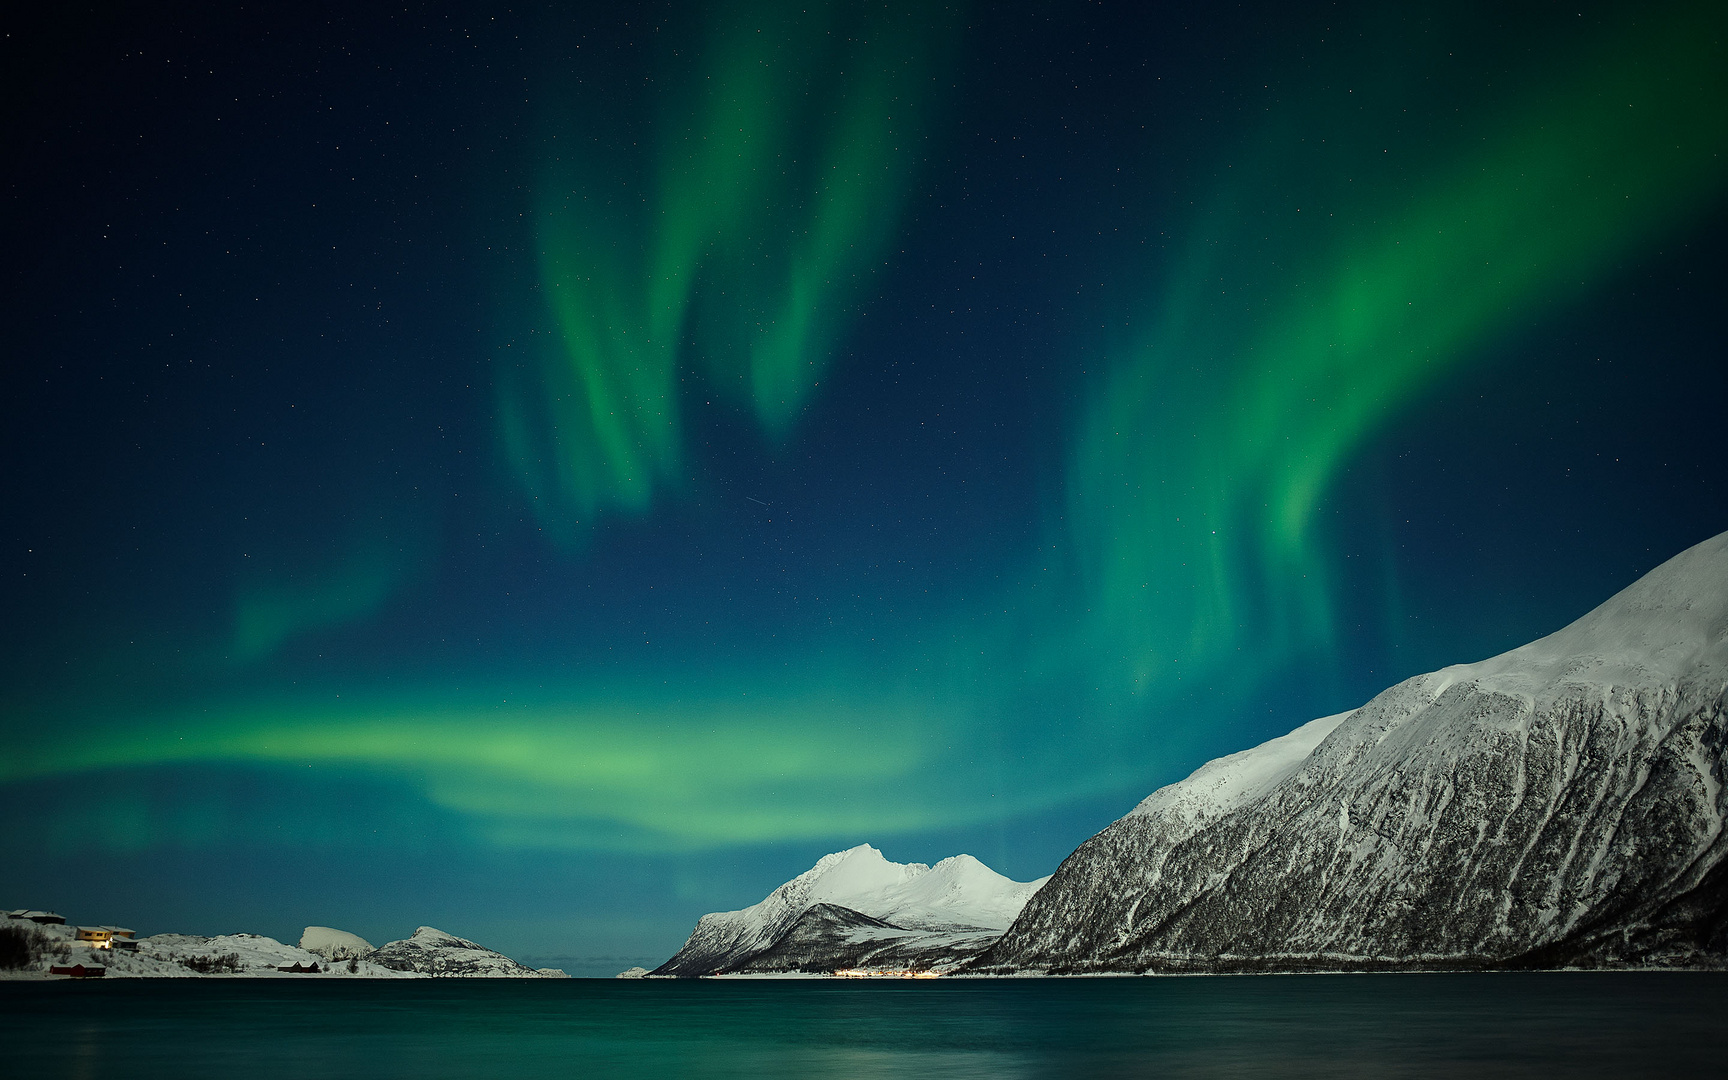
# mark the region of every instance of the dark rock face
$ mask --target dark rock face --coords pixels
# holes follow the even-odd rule
[[[981,973],[1153,972],[1591,966],[1728,967],[1728,838],[1725,834],[1724,747],[1728,740],[1728,539],[1728,533],[1679,556],[1569,628],[1502,657],[1410,679],[1342,718],[1322,722],[1317,745],[1279,752],[1273,744],[1219,761],[1161,792],[1078,848],[1028,904],[1008,933],[967,969]]]
[[[772,946],[726,973],[825,973],[854,968],[924,970],[952,966],[981,952],[1000,936],[1001,931],[976,928],[955,928],[944,931],[915,930],[897,926],[845,907],[823,903],[808,909]]]
[[[742,961],[735,955],[736,951],[713,942],[703,936],[703,927],[699,924],[691,939],[671,958],[648,974],[657,977],[693,978],[714,974],[729,969]]]

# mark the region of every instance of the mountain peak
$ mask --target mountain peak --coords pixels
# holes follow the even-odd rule
[[[763,901],[742,910],[704,915],[683,950],[660,970],[668,974],[698,974],[731,969],[769,948],[794,926],[805,913],[821,905],[847,909],[904,931],[981,932],[1005,930],[1043,880],[1029,883],[1013,882],[967,854],[942,859],[934,868],[922,863],[894,863],[868,843],[823,856],[812,868],[773,890]]]
[[[974,968],[990,972],[1377,970],[1393,967],[1723,967],[1728,959],[1722,928],[1728,918],[1728,790],[1720,781],[1728,732],[1728,537],[1726,532],[1680,553],[1560,631],[1498,656],[1409,678],[1348,713],[1316,720],[1265,744],[1208,763],[1083,843]]]
[[[1724,669],[1728,629],[1728,531],[1677,554],[1567,626],[1527,645],[1474,664],[1460,665],[1435,673],[1451,683],[1478,679],[1501,691],[1526,694],[1545,684],[1586,685],[1671,684],[1683,676],[1702,673],[1712,678]]]

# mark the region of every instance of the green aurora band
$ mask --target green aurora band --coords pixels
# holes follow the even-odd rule
[[[693,71],[668,74],[673,91],[655,116],[655,139],[640,181],[619,186],[616,171],[638,151],[620,138],[593,161],[600,138],[556,116],[548,142],[564,148],[544,164],[534,207],[539,287],[552,316],[552,330],[507,343],[505,371],[523,362],[512,353],[519,343],[533,354],[527,379],[506,378],[500,412],[505,445],[547,522],[564,532],[605,510],[644,512],[660,489],[677,485],[683,460],[679,392],[685,369],[699,364],[716,393],[747,403],[771,438],[784,441],[831,361],[866,274],[882,260],[921,156],[939,62],[952,36],[951,16],[936,9],[908,13],[862,4],[737,3],[726,5],[706,30]]]
[[[1349,456],[1424,390],[1473,359],[1517,321],[1575,298],[1721,199],[1728,152],[1721,8],[1681,8],[1596,52],[1581,52],[1541,90],[1497,106],[1417,169],[1372,191],[1267,135],[1253,180],[1215,194],[1214,211],[1191,223],[1191,257],[1157,291],[1144,336],[1123,346],[1077,418],[1065,503],[1076,565],[1058,621],[1029,615],[1014,628],[981,607],[953,651],[997,700],[974,701],[964,687],[884,694],[857,672],[788,671],[769,662],[731,677],[765,689],[748,700],[699,686],[678,700],[619,705],[567,680],[526,706],[380,689],[351,703],[233,700],[157,715],[117,711],[77,743],[20,740],[0,762],[4,784],[81,771],[211,762],[367,770],[410,783],[500,844],[672,850],[848,835],[869,837],[1009,817],[1102,789],[1168,754],[1178,733],[1150,722],[1175,670],[1239,665],[1244,680],[1327,647],[1333,633],[1326,538],[1315,517]],[[773,438],[794,439],[796,418],[840,344],[862,274],[878,263],[908,186],[946,27],[825,7],[736,8],[711,31],[690,90],[665,104],[641,190],[597,179],[598,164],[574,154],[547,164],[535,209],[541,289],[553,330],[515,337],[501,366],[501,435],[549,524],[589,526],[595,514],[646,511],[685,476],[679,385],[690,370],[746,403]],[[297,628],[375,605],[373,591],[339,582],[300,609],[261,592],[237,632],[241,648],[262,654]],[[991,730],[991,708],[1016,695],[1078,698],[1061,679],[1138,703],[1130,710],[1005,733]],[[1020,664],[1028,647],[1062,658],[1058,665]],[[1014,751],[991,759],[980,747],[1007,740]],[[1035,610],[1026,594],[994,606]]]
[[[1096,616],[1088,648],[1121,658],[1134,687],[1153,687],[1175,670],[1241,662],[1251,642],[1259,664],[1324,649],[1333,637],[1328,555],[1314,516],[1350,454],[1416,396],[1465,362],[1518,319],[1571,299],[1722,198],[1728,163],[1728,68],[1722,52],[1724,9],[1700,4],[1673,9],[1583,58],[1455,143],[1462,149],[1366,198],[1362,161],[1330,160],[1316,148],[1359,116],[1354,97],[1293,125],[1307,137],[1269,139],[1250,182],[1216,201],[1256,213],[1219,211],[1201,221],[1190,258],[1154,311],[1151,331],[1124,352],[1093,395],[1071,460],[1069,504],[1086,597]]]
[[[538,846],[678,850],[722,844],[825,837],[881,828],[903,833],[981,816],[917,780],[933,761],[945,725],[925,701],[887,699],[863,706],[818,696],[746,706],[740,699],[664,704],[628,702],[481,704],[454,694],[407,702],[397,699],[354,703],[240,704],[140,723],[87,740],[58,740],[0,760],[0,784],[78,771],[209,762],[328,770],[356,766],[419,787],[434,806],[473,817],[479,834],[493,842]],[[150,837],[152,827],[101,831]],[[84,802],[101,805],[101,791]]]

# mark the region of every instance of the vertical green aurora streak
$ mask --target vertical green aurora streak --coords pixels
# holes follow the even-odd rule
[[[675,483],[683,454],[678,388],[682,364],[699,363],[717,392],[746,402],[771,437],[784,440],[831,359],[864,275],[882,259],[922,151],[937,61],[950,33],[946,15],[840,3],[761,3],[727,4],[708,27],[693,70],[669,72],[642,178],[620,185],[584,158],[585,139],[565,137],[565,152],[545,164],[535,204],[540,288],[553,316],[555,342],[536,341],[538,378],[507,385],[501,411],[504,441],[548,518],[567,524],[606,509],[642,512],[658,490]],[[566,135],[581,126],[561,117]]]

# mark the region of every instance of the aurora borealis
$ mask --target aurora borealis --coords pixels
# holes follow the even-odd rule
[[[212,5],[156,24],[131,11],[50,17],[12,42],[9,201],[5,639],[0,741],[9,900],[200,932],[335,924],[383,941],[427,922],[532,956],[665,956],[699,913],[747,904],[825,852],[868,840],[899,861],[969,851],[1012,877],[1033,878],[1161,782],[1430,668],[1483,657],[1557,628],[1682,547],[1728,527],[1721,445],[1723,256],[1728,250],[1728,20],[1711,4],[1350,8],[920,7],[759,1],[589,10],[559,6],[264,17]]]
[[[932,70],[954,15],[939,10],[911,13],[860,5],[729,4],[691,13],[689,31],[671,22],[667,34],[685,39],[653,68],[669,89],[647,93],[646,118],[630,143],[606,138],[597,95],[566,88],[543,107],[547,160],[540,163],[530,212],[544,309],[501,344],[505,371],[527,362],[539,370],[523,384],[507,381],[499,410],[503,440],[553,529],[570,532],[602,510],[643,511],[660,488],[676,487],[682,459],[678,388],[683,363],[704,364],[714,392],[748,406],[772,437],[783,439],[826,371],[854,295],[889,243],[917,165],[938,76]]]

